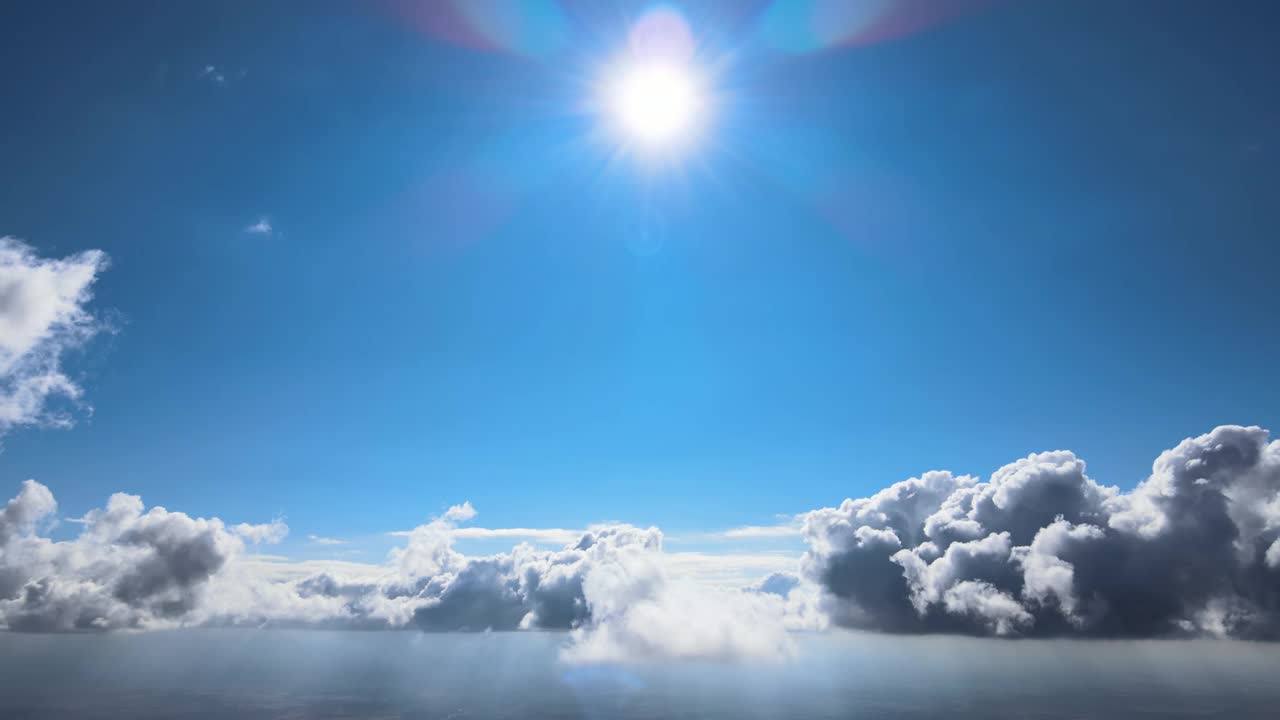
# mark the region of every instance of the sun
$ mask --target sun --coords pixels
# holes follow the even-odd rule
[[[627,137],[646,147],[655,148],[670,147],[688,141],[698,125],[704,102],[697,78],[690,69],[674,62],[654,61],[638,61],[622,69],[615,80],[610,95],[610,108],[619,126]]]
[[[702,54],[688,22],[678,10],[664,5],[651,7],[630,25],[625,45],[598,77],[595,100],[613,139],[623,151],[665,161],[685,154],[708,126],[712,108],[710,77],[702,70],[706,65],[698,60]]]

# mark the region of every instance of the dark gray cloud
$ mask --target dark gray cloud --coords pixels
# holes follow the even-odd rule
[[[1012,636],[1057,635],[1132,637],[1203,634],[1263,639],[1277,638],[1280,623],[1280,444],[1257,427],[1223,426],[1163,453],[1154,463],[1151,476],[1131,493],[1099,485],[1086,475],[1084,461],[1065,451],[1035,454],[999,469],[987,482],[937,472],[899,483],[875,495],[807,514],[805,532],[810,548],[803,562],[805,579],[821,588],[821,605],[835,624],[894,632],[947,632]]]

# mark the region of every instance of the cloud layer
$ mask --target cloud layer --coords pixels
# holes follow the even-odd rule
[[[507,553],[469,557],[453,549],[459,525],[476,515],[469,503],[452,507],[441,517],[413,530],[375,577],[345,577],[326,571],[295,580],[272,581],[254,572],[244,543],[277,543],[288,534],[283,521],[228,526],[218,519],[194,518],[158,507],[146,509],[138,496],[112,495],[105,508],[87,513],[78,539],[56,542],[37,532],[56,512],[57,504],[48,488],[29,479],[0,514],[0,628],[34,632],[164,628],[182,625],[281,625],[310,627],[413,628],[431,632],[548,629],[572,631],[564,656],[567,661],[608,661],[671,658],[730,659],[787,657],[792,651],[780,597],[745,590],[710,587],[671,574],[658,529],[618,525],[593,527],[559,551],[542,551],[522,543]]]
[[[91,250],[61,259],[49,259],[38,257],[30,247],[11,237],[0,237],[0,435],[17,426],[32,425],[69,426],[71,417],[56,400],[79,402],[83,390],[62,370],[62,357],[68,349],[81,345],[101,329],[101,325],[86,309],[96,277],[106,267],[107,259],[101,251]]]
[[[1223,426],[1162,453],[1147,480],[1128,494],[1089,479],[1082,460],[1065,451],[1034,454],[999,469],[987,480],[937,471],[901,482],[874,495],[805,514],[804,537],[809,546],[797,573],[775,572],[748,589],[691,580],[687,564],[697,553],[665,553],[660,530],[617,524],[588,528],[556,551],[521,543],[506,553],[468,557],[453,546],[477,511],[465,502],[411,531],[381,566],[335,563],[320,571],[271,576],[245,546],[280,542],[289,532],[284,522],[233,525],[144,505],[137,496],[118,494],[83,518],[79,537],[57,542],[40,533],[57,511],[55,498],[43,484],[28,480],[0,512],[0,627],[18,631],[92,631],[200,625],[282,625],[302,627],[408,628],[431,632],[553,629],[570,631],[564,659],[579,662],[657,659],[778,659],[794,652],[788,630],[841,626],[900,633],[954,633],[1003,636],[1137,637],[1202,635],[1265,639],[1280,637],[1280,444],[1257,427]]]

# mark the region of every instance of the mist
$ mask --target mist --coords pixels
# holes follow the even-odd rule
[[[1272,717],[1280,693],[1274,681],[1275,648],[1261,643],[1201,640],[1120,641],[1008,640],[931,636],[904,637],[852,632],[798,635],[799,659],[781,663],[658,663],[627,665],[569,665],[558,658],[568,635],[556,632],[456,634],[219,629],[107,635],[0,635],[0,715],[9,718],[215,718],[516,718],[539,717],[598,718],[784,718],[788,717],[971,718]]]

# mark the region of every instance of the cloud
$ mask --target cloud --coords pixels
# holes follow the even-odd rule
[[[785,524],[769,526],[744,526],[730,529],[722,533],[721,536],[728,539],[745,539],[768,538],[797,537],[802,536],[803,526],[799,521]]]
[[[804,530],[809,549],[803,561],[803,578],[817,586],[824,613],[838,625],[894,632],[945,632],[1007,636],[1149,637],[1171,635],[1207,635],[1262,639],[1280,638],[1280,580],[1275,549],[1280,533],[1280,444],[1258,427],[1223,426],[1160,454],[1149,478],[1129,494],[1100,485],[1086,475],[1084,462],[1066,450],[1034,454],[998,469],[987,481],[937,471],[896,484],[872,496],[808,513]]]
[[[674,573],[706,585],[741,587],[753,585],[763,576],[778,572],[798,572],[800,561],[799,553],[781,552],[741,553],[678,552],[665,552],[665,562]]]
[[[468,500],[460,505],[451,506],[444,514],[443,518],[448,521],[455,523],[468,521],[474,518],[477,512]]]
[[[522,539],[541,544],[555,544],[562,545],[571,543],[582,537],[584,531],[553,528],[467,528],[455,528],[454,537],[458,539]]]
[[[791,630],[821,630],[832,625],[901,633],[956,633],[1009,637],[1042,636],[1118,637],[1209,636],[1280,640],[1280,444],[1258,427],[1223,426],[1160,454],[1148,479],[1130,493],[1100,485],[1086,475],[1084,462],[1065,450],[1034,454],[1000,468],[986,480],[936,471],[804,516],[805,555],[666,552],[660,530],[619,524],[593,526],[554,550],[523,543],[493,555],[467,555],[454,548],[476,510],[467,502],[408,532],[382,565],[331,560],[292,562],[276,556],[244,553],[246,543],[284,538],[284,522],[233,525],[144,505],[136,496],[114,494],[103,508],[86,513],[79,538],[56,542],[40,534],[58,507],[47,487],[28,480],[0,512],[0,627],[25,631],[141,629],[202,625],[415,629],[428,632],[549,629],[569,631],[562,658],[568,662],[785,659],[793,653]]]
[[[440,517],[414,529],[381,567],[337,561],[291,563],[275,557],[244,554],[244,542],[278,542],[288,532],[284,523],[226,525],[219,519],[193,518],[157,507],[146,510],[137,496],[114,494],[105,508],[86,513],[80,538],[58,543],[37,534],[39,521],[57,511],[53,495],[42,485],[29,480],[0,516],[0,626],[25,632],[164,628],[182,625],[278,625],[308,627],[411,628],[432,632],[543,629],[572,631],[563,658],[570,662],[659,659],[773,659],[789,656],[793,648],[783,620],[783,598],[698,583],[679,575],[682,566],[715,562],[693,553],[664,554],[660,530],[617,524],[589,528],[559,550],[538,550],[526,543],[494,556],[466,556],[454,549],[458,525],[476,515],[470,503],[453,506]]]
[[[14,536],[33,532],[37,522],[46,517],[52,516],[56,511],[56,502],[51,492],[41,484],[29,480],[24,482],[18,495],[9,501],[0,513],[0,548]]]
[[[795,652],[795,645],[782,621],[783,603],[776,596],[739,590],[707,588],[670,578],[658,555],[630,550],[607,562],[592,565],[583,578],[583,597],[591,620],[571,630],[573,642],[561,657],[570,662],[628,662],[685,659],[731,661],[746,659],[772,661],[789,659]]]
[[[801,580],[796,574],[784,572],[775,572],[770,574],[753,588],[758,592],[775,595],[781,597],[787,596],[800,585]]]
[[[276,518],[269,524],[253,524],[241,523],[230,528],[234,533],[246,541],[255,545],[264,544],[278,544],[286,538],[289,532],[289,528],[282,518]]]
[[[357,627],[412,627],[431,632],[546,629],[571,630],[571,641],[562,655],[568,663],[656,659],[775,659],[789,656],[792,648],[783,619],[784,601],[756,593],[695,583],[679,572],[684,554],[663,553],[661,531],[618,524],[589,528],[560,550],[543,551],[521,544],[508,553],[468,558],[452,548],[459,530],[455,525],[475,513],[465,504],[408,533],[406,545],[393,550],[383,574],[345,577],[339,572],[323,571],[294,582],[299,596],[340,601],[341,613],[325,621]]]
[[[259,220],[245,228],[244,232],[251,234],[269,235],[273,234],[273,226],[267,218],[260,218]]]
[[[28,480],[0,517],[0,626],[13,630],[38,631],[65,631],[165,627],[183,623],[199,607],[207,581],[224,567],[243,545],[219,520],[195,519],[157,506],[145,511],[139,497],[122,494],[112,495],[105,508],[87,514],[81,535],[74,541],[54,542],[35,533],[39,520],[53,516],[57,506],[52,494],[41,484]]]
[[[62,360],[67,351],[81,345],[103,329],[103,324],[86,310],[94,281],[107,264],[106,255],[94,249],[59,259],[40,258],[32,248],[11,237],[0,237],[0,435],[16,427],[32,425],[65,427],[73,423],[68,408],[80,403],[83,390],[62,370]]]
[[[225,84],[226,80],[226,76],[224,72],[216,66],[211,64],[204,66],[200,73],[200,77],[219,85]]]
[[[307,536],[310,544],[325,546],[336,546],[348,544],[348,541],[332,538],[318,536],[314,534],[310,534]]]
[[[580,539],[585,531],[556,528],[505,528],[459,527],[451,531],[454,539],[467,540],[515,539],[530,541],[539,544],[565,545]],[[387,532],[388,537],[406,537],[412,534],[412,530]]]
[[[303,580],[316,575],[330,575],[352,581],[367,582],[376,582],[388,575],[388,569],[385,565],[329,559],[294,560],[286,556],[258,553],[239,558],[237,562],[244,574],[256,581],[263,581],[271,583],[289,583]]]

